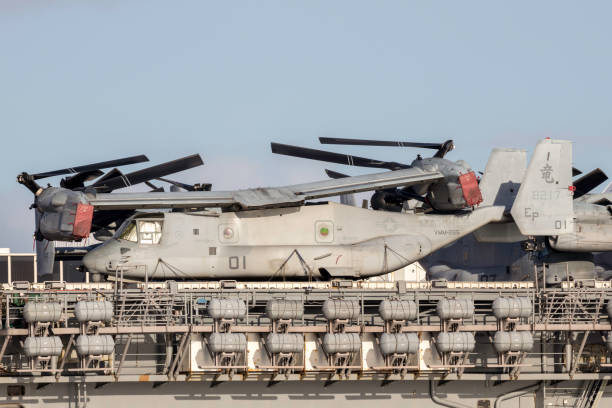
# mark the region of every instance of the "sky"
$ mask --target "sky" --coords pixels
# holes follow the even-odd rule
[[[31,251],[33,227],[32,194],[14,181],[17,173],[44,171],[145,153],[155,164],[199,152],[206,165],[174,176],[186,182],[211,182],[216,190],[290,184],[324,179],[324,167],[357,175],[369,171],[271,154],[270,141],[316,148],[320,136],[432,142],[454,139],[456,148],[447,158],[467,161],[475,169],[483,169],[492,147],[511,147],[532,150],[539,138],[550,137],[574,141],[574,165],[585,171],[598,167],[612,175],[612,118],[612,3],[603,1],[427,2],[405,1],[143,1],[3,0],[0,4],[0,136],[2,140],[0,167],[0,247],[10,247],[13,252]],[[428,151],[380,147],[328,146],[329,150],[380,159],[411,162],[417,153],[427,155]]]

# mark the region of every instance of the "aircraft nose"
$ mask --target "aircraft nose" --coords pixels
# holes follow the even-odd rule
[[[96,255],[96,250],[92,250],[85,255],[82,260],[84,265],[89,272],[103,272],[99,270],[98,265],[99,264],[98,260],[99,258],[97,253]]]

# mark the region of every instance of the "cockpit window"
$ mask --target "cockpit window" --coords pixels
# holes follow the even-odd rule
[[[126,227],[121,234],[119,238],[127,241],[136,242],[138,241],[137,236],[136,222],[135,221],[131,221]]]
[[[158,244],[160,240],[161,236],[162,228],[162,221],[148,220],[138,220],[138,226],[139,240],[140,244]]]

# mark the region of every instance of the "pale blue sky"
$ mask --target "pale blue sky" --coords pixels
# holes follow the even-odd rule
[[[324,136],[431,141],[454,139],[458,148],[448,158],[466,160],[475,168],[483,168],[493,146],[532,148],[537,140],[546,136],[575,140],[575,164],[586,171],[598,166],[612,175],[610,152],[612,145],[612,2],[544,1],[540,2],[282,1],[225,2],[109,1],[37,1],[3,0],[0,4],[0,134],[3,140],[0,185],[1,214],[0,247],[30,250],[34,215],[26,209],[33,197],[14,181],[19,171],[41,171],[142,153],[158,163],[199,151],[207,166],[184,175],[183,181],[212,181],[217,189],[294,183],[323,177],[324,164],[270,154],[269,141],[317,147],[317,137]],[[331,147],[336,151],[409,162],[417,152],[409,149]],[[346,172],[342,166],[327,166]]]

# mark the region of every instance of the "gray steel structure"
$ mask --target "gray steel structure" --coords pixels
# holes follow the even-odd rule
[[[612,379],[612,361],[609,348],[611,282],[594,280],[582,287],[570,281],[557,288],[542,287],[540,282],[361,282],[343,281],[321,282],[179,282],[170,281],[127,284],[46,282],[42,283],[15,282],[1,286],[2,326],[0,341],[0,392],[6,392],[6,401],[23,407],[55,403],[59,406],[140,406],[154,402],[195,406],[204,402],[212,406],[268,406],[274,402],[292,403],[297,406],[351,404],[366,406],[377,400],[394,407],[414,402],[422,406],[486,407],[565,406],[606,406],[612,398],[606,391],[607,382]],[[382,355],[379,342],[384,333],[419,334],[418,354]],[[416,319],[407,321],[384,321],[378,308],[383,300],[408,300],[417,305]],[[271,354],[265,343],[270,333],[300,334],[304,340],[303,353]],[[498,353],[494,339],[497,333],[528,333],[534,340],[533,349]],[[270,320],[266,305],[283,299],[296,301],[305,307],[301,318]],[[98,336],[113,340],[112,353],[104,355],[85,355],[74,350],[82,336]],[[441,334],[472,334],[476,341],[474,350],[458,348],[442,353],[438,344]],[[60,338],[62,351],[26,355],[22,345],[26,339]],[[322,342],[326,334],[349,333],[359,340],[357,346],[327,353]],[[244,336],[247,347],[210,350],[209,339],[224,332]],[[226,315],[221,308],[210,316],[207,307],[213,299],[227,299],[246,307]],[[92,302],[108,301],[112,306],[112,317],[104,313],[77,316],[74,308],[95,306]],[[343,299],[357,306],[356,313],[329,315],[329,299]],[[467,306],[461,313],[439,314],[435,311],[440,301],[457,299]],[[520,311],[504,313],[493,307],[498,298],[522,299]],[[104,316],[101,321],[83,321],[84,316]],[[100,302],[98,311],[109,305]]]

